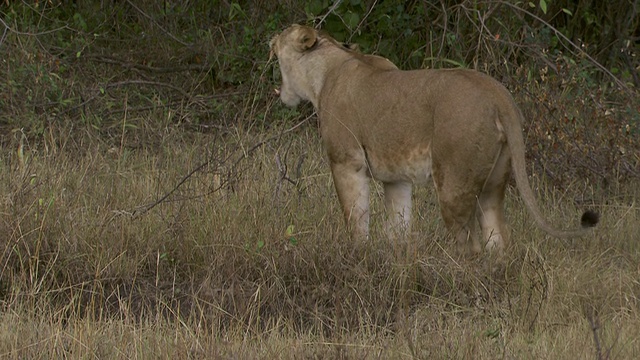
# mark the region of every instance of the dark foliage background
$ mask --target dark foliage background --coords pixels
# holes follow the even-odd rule
[[[389,58],[403,68],[471,67],[492,74],[510,88],[523,108],[528,120],[526,127],[531,158],[538,169],[560,183],[583,177],[601,184],[638,175],[639,161],[637,154],[640,117],[637,97],[640,36],[639,1],[547,0],[514,3],[506,1],[370,1],[358,0],[336,1],[321,0],[305,1],[160,1],[5,1],[0,6],[2,35],[0,46],[3,61],[0,76],[5,79],[0,85],[0,122],[3,144],[13,140],[16,129],[36,139],[53,126],[76,130],[90,128],[107,136],[117,132],[124,109],[140,115],[159,108],[176,115],[154,124],[130,122],[142,142],[152,128],[175,125],[194,131],[226,131],[231,126],[267,128],[272,124],[301,116],[285,108],[267,115],[257,107],[273,103],[271,92],[279,77],[277,68],[268,61],[268,39],[292,22],[314,24],[343,41],[359,43],[363,52],[373,52]]]

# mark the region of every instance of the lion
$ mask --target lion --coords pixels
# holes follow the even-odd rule
[[[281,89],[277,91],[283,104],[294,107],[304,100],[312,103],[318,114],[320,135],[329,160],[333,181],[345,219],[352,236],[369,237],[369,183],[371,178],[383,183],[385,209],[389,214],[385,227],[389,232],[410,229],[412,213],[412,187],[432,179],[445,226],[455,239],[461,251],[476,254],[485,251],[502,253],[509,243],[509,235],[504,214],[505,191],[512,172],[521,197],[539,227],[552,236],[561,238],[585,236],[597,224],[599,215],[592,211],[583,212],[580,229],[557,230],[544,219],[528,180],[525,165],[525,148],[521,126],[524,118],[508,90],[494,78],[476,71],[465,69],[422,70],[402,71],[389,60],[379,56],[362,54],[344,46],[331,37],[312,28],[296,24],[289,27],[270,41],[271,54],[277,57],[282,77]],[[476,219],[481,227],[482,241],[474,234]]]

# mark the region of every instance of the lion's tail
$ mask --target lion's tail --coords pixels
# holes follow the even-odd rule
[[[509,96],[510,105],[502,108],[509,109],[506,114],[500,113],[499,120],[506,134],[507,141],[511,155],[512,167],[517,187],[524,201],[526,206],[534,218],[537,224],[542,230],[555,237],[562,238],[578,237],[586,235],[590,232],[591,228],[595,226],[599,220],[599,214],[590,210],[584,212],[581,218],[581,228],[566,230],[559,230],[551,226],[543,216],[538,205],[535,195],[530,185],[526,171],[524,148],[524,141],[521,126],[523,118],[522,114],[513,101]]]

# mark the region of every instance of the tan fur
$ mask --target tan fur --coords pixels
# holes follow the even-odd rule
[[[411,186],[433,179],[445,224],[463,249],[476,253],[483,249],[502,251],[508,243],[508,235],[503,213],[503,202],[506,185],[512,169],[521,195],[536,221],[543,230],[556,237],[580,236],[587,234],[587,229],[560,231],[549,226],[540,213],[525,171],[524,145],[521,127],[522,116],[508,91],[493,78],[472,70],[431,70],[401,71],[388,60],[378,56],[361,54],[344,47],[333,39],[309,27],[293,25],[271,40],[271,50],[278,58],[282,75],[281,99],[286,105],[295,106],[302,100],[311,101],[318,112],[321,136],[329,158],[335,186],[347,222],[355,236],[367,236],[369,223],[369,177],[384,182],[385,205],[391,216],[386,227],[392,231],[408,229],[411,223]],[[482,244],[474,234],[475,220],[481,224]]]

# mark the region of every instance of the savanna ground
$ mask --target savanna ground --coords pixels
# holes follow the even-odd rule
[[[221,2],[188,1],[181,4],[140,0],[115,2],[19,1],[1,3],[0,169],[0,358],[143,359],[345,358],[640,359],[640,103],[638,95],[638,10],[625,3],[543,1],[515,6],[505,2],[367,2],[289,1]],[[373,236],[368,242],[348,239],[310,106],[286,110],[272,93],[279,81],[277,65],[268,61],[268,38],[291,23],[315,20],[342,39],[359,42],[364,50],[390,57],[403,68],[465,66],[487,71],[506,84],[524,111],[530,177],[546,216],[557,226],[576,227],[580,212],[589,207],[601,212],[601,223],[588,238],[565,240],[550,238],[536,228],[513,187],[508,190],[507,207],[513,242],[503,263],[458,257],[442,223],[431,187],[418,189],[415,196],[415,225],[411,236],[391,243],[380,230],[384,213],[378,197],[374,195]],[[603,12],[612,16],[586,20]]]

